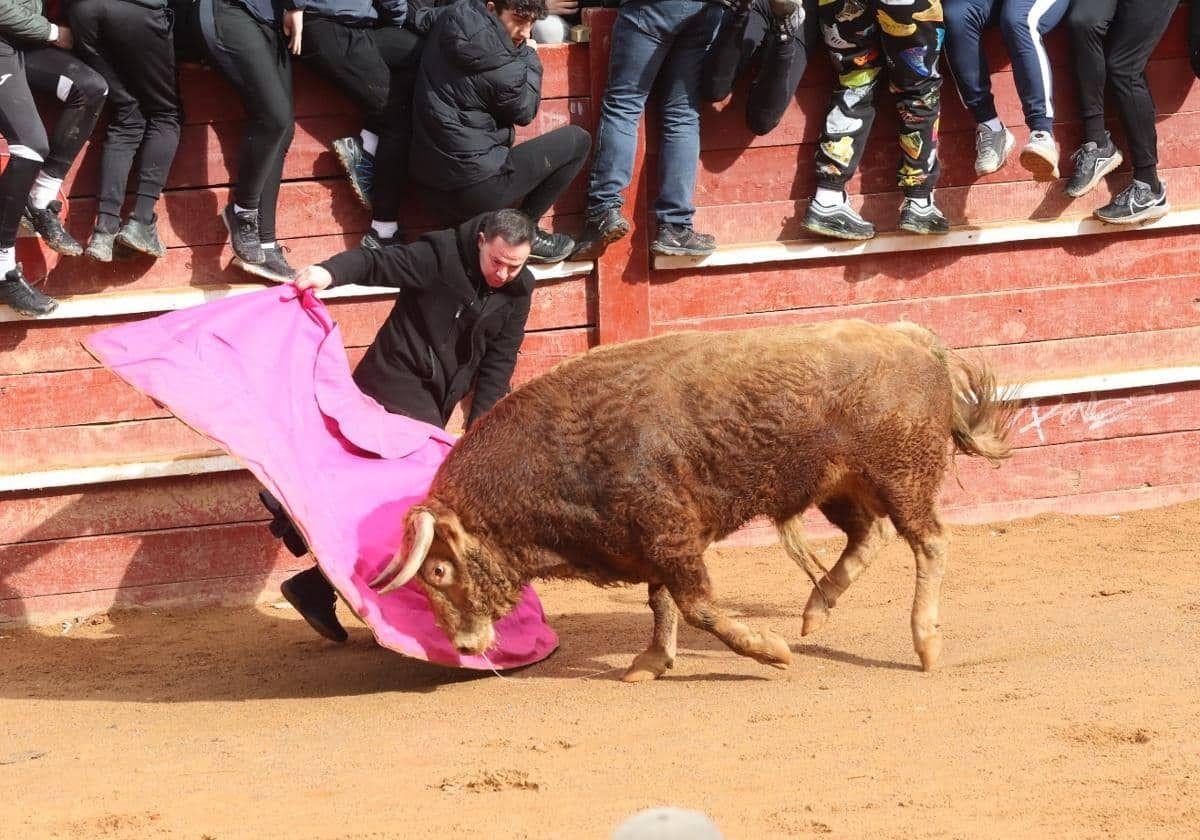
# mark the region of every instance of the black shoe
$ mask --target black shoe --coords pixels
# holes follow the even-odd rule
[[[40,316],[49,314],[57,308],[58,302],[32,286],[24,278],[21,265],[17,264],[15,268],[7,272],[0,281],[0,303],[6,304],[20,314],[28,316]]]
[[[864,240],[873,238],[875,234],[874,225],[867,221],[851,206],[843,192],[843,200],[840,204],[829,206],[819,203],[815,198],[811,201],[803,221],[804,227],[813,232],[830,237],[849,240]]]
[[[561,262],[571,255],[576,248],[576,242],[569,236],[564,234],[545,231],[539,227],[536,230],[530,254],[529,261],[536,263],[556,263]]]
[[[268,527],[272,535],[282,540],[290,552],[297,557],[305,556],[309,550],[304,538],[295,527],[293,522],[278,500],[267,489],[259,492],[259,499],[273,518]]]
[[[949,232],[949,223],[933,202],[932,197],[926,201],[920,201],[906,197],[903,202],[900,215],[899,225],[900,229],[919,234],[944,234]]]
[[[23,223],[38,234],[51,249],[64,256],[77,256],[83,254],[83,248],[65,229],[59,216],[62,210],[62,202],[55,200],[50,202],[44,210],[27,205],[22,218]]]
[[[797,33],[802,31],[805,19],[805,10],[801,0],[770,0],[770,6],[772,14],[772,31],[782,40],[795,37]]]
[[[1089,193],[1108,174],[1117,168],[1123,161],[1123,157],[1113,142],[1107,131],[1103,147],[1090,140],[1072,154],[1074,169],[1066,187],[1067,194],[1077,198]]]
[[[281,594],[317,633],[332,641],[342,643],[348,640],[348,634],[338,619],[336,613],[337,594],[318,567],[314,567],[283,581],[280,587]]]
[[[1156,192],[1148,183],[1135,179],[1108,204],[1095,211],[1096,217],[1107,223],[1116,224],[1132,224],[1156,220],[1167,214],[1170,208],[1167,198],[1165,182],[1160,182],[1160,189]]]
[[[247,263],[237,258],[233,259],[233,264],[250,274],[277,283],[289,283],[296,277],[296,272],[286,259],[283,246],[277,245],[271,248],[263,248],[264,260],[258,264]]]
[[[94,230],[91,236],[84,254],[91,259],[105,263],[113,261],[114,251],[114,244],[117,234]]]
[[[378,250],[389,247],[399,246],[404,244],[403,234],[398,230],[396,234],[387,237],[379,235],[374,229],[369,229],[363,236],[360,242],[360,247],[369,250]]]
[[[656,239],[651,243],[650,250],[654,253],[664,255],[689,256],[707,256],[716,250],[716,238],[706,234],[699,234],[690,226],[667,223],[659,223]]]
[[[350,136],[333,141],[332,147],[342,166],[353,190],[360,203],[369,210],[372,205],[372,194],[374,171],[374,157],[365,151],[358,136]]]
[[[137,252],[156,258],[160,258],[166,256],[166,250],[160,239],[156,225],[157,216],[150,223],[146,224],[131,218],[122,225],[116,237],[117,241],[122,245]]]
[[[570,254],[569,259],[588,260],[598,259],[609,244],[627,235],[631,229],[630,223],[623,217],[618,209],[612,208],[595,216],[589,215],[586,220],[584,229],[576,241],[575,250]]]
[[[230,234],[231,244],[237,259],[244,264],[261,264],[265,259],[259,235],[259,216],[257,210],[234,211],[234,204],[230,203],[221,213],[221,217]]]

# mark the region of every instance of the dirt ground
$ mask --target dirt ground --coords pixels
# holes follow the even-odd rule
[[[919,673],[908,627],[914,568],[908,551],[896,541],[839,603],[829,623],[814,637],[800,638],[801,610],[811,587],[779,549],[720,549],[709,562],[725,605],[793,640],[794,665],[781,672],[735,656],[703,633],[684,627],[676,669],[654,684],[619,683],[621,670],[646,643],[651,620],[640,589],[598,590],[580,582],[539,587],[563,646],[550,660],[505,678],[471,675],[410,661],[376,647],[359,624],[344,647],[322,641],[290,610],[276,608],[135,612],[96,617],[75,627],[0,631],[0,836],[79,838],[606,838],[624,817],[646,806],[673,804],[706,810],[729,838],[810,837],[1198,837],[1200,821],[1200,503],[1104,518],[1042,517],[1013,524],[955,528],[941,614],[946,645],[939,671]],[[828,561],[839,546],[821,544]]]

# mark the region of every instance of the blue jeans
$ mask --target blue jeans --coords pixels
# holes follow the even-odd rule
[[[635,156],[638,124],[652,87],[658,78],[662,116],[661,183],[654,210],[659,222],[690,226],[694,214],[693,199],[700,146],[699,129],[700,80],[704,56],[722,19],[721,6],[699,0],[633,0],[620,7],[612,34],[608,85],[604,95],[588,189],[588,213],[592,216],[623,205],[620,192],[629,185]]]

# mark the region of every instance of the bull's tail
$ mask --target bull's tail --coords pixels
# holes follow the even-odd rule
[[[986,363],[980,360],[970,360],[948,351],[947,359],[952,381],[954,408],[951,433],[956,449],[964,454],[986,458],[995,466],[1011,455],[1010,433],[1018,406],[1015,396],[1015,388],[998,389],[995,371]]]

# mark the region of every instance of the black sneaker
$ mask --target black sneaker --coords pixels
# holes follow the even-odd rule
[[[919,234],[944,234],[949,232],[949,223],[936,206],[931,198],[927,201],[919,201],[912,198],[906,197],[903,202],[900,215],[899,225],[900,229]]]
[[[277,283],[289,283],[296,277],[296,272],[286,259],[283,246],[277,245],[271,248],[263,248],[264,258],[263,262],[255,264],[247,263],[237,258],[233,259],[233,264],[250,274]]]
[[[1108,174],[1117,168],[1123,161],[1123,157],[1113,142],[1110,135],[1106,131],[1104,147],[1093,142],[1087,142],[1072,154],[1074,169],[1066,187],[1067,194],[1077,198],[1087,194]]]
[[[65,229],[59,216],[62,210],[62,202],[55,200],[50,202],[44,210],[27,205],[22,218],[24,225],[35,232],[51,249],[64,256],[77,256],[83,254],[83,248]]]
[[[576,243],[571,237],[564,234],[549,232],[537,227],[530,254],[529,261],[535,263],[558,263],[566,259],[576,249]]]
[[[332,147],[342,166],[355,195],[363,206],[370,210],[372,204],[372,192],[374,172],[374,157],[365,151],[358,136],[350,136],[333,141]]]
[[[1160,182],[1160,189],[1157,193],[1148,183],[1135,179],[1108,204],[1096,210],[1095,215],[1104,222],[1115,224],[1133,224],[1155,220],[1167,214],[1170,208],[1167,198],[1165,182]]]
[[[240,260],[242,264],[261,264],[265,259],[259,235],[258,222],[259,218],[257,210],[245,210],[235,212],[232,202],[221,212],[221,218],[230,234],[231,245],[236,256],[235,262]]]
[[[613,208],[594,216],[590,214],[586,220],[584,229],[576,240],[575,248],[568,258],[582,260],[592,260],[600,257],[608,245],[627,235],[631,229],[631,225],[621,214],[619,209]]]
[[[84,254],[91,259],[105,263],[113,261],[114,244],[117,234],[94,230],[91,236]]]
[[[850,240],[866,240],[875,237],[874,225],[866,221],[850,204],[844,192],[840,204],[829,206],[819,203],[815,198],[811,201],[803,221],[803,226],[810,231],[829,237]]]
[[[369,250],[378,250],[389,247],[399,246],[404,244],[403,235],[400,231],[391,236],[382,236],[372,229],[369,229],[363,236],[360,242],[360,247]]]
[[[283,581],[280,587],[281,594],[317,633],[332,641],[340,643],[347,641],[348,635],[336,615],[337,594],[318,567],[314,567]]]
[[[716,250],[715,238],[707,234],[699,234],[690,226],[667,223],[659,223],[656,239],[651,243],[650,250],[654,253],[664,255],[691,256],[707,256]]]
[[[160,239],[157,229],[157,216],[150,223],[146,224],[131,218],[122,225],[116,237],[117,242],[130,249],[155,258],[160,258],[166,256],[166,250]]]
[[[29,284],[24,277],[21,266],[18,262],[15,268],[7,272],[0,281],[0,303],[6,304],[20,314],[28,316],[40,316],[50,314],[58,307],[58,302]]]
[[[802,29],[805,21],[805,10],[801,0],[770,0],[770,5],[772,16],[772,31],[782,40],[795,37]]]

